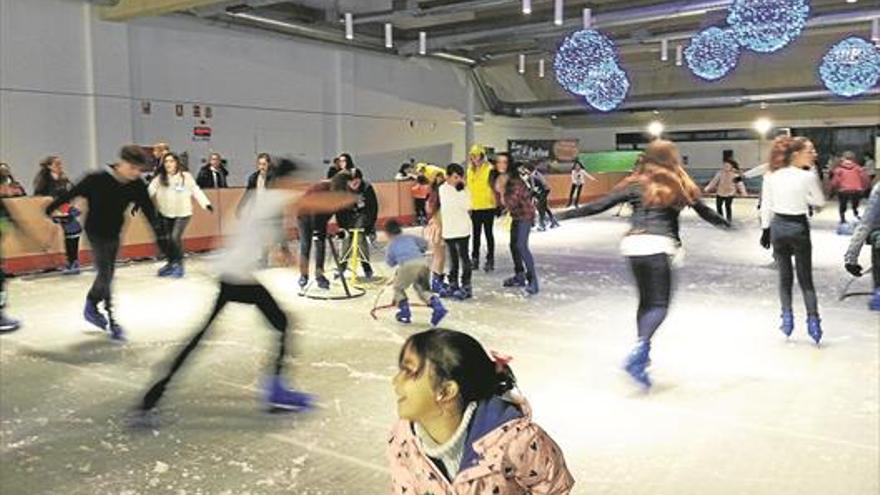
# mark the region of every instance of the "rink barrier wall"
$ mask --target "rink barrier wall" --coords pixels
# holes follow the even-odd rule
[[[51,200],[46,197],[5,198],[6,207],[17,222],[49,245],[48,251],[44,251],[38,243],[32,241],[16,227],[4,231],[2,245],[3,269],[10,274],[30,273],[60,268],[65,262],[63,233],[60,226],[54,223],[43,214],[43,209]],[[217,190],[204,190],[216,210],[212,214],[193,204],[193,215],[184,237],[185,249],[191,252],[209,251],[219,246],[224,236],[230,233],[235,221],[236,209],[245,191],[242,187]],[[410,193],[412,182],[381,182],[373,184],[380,204],[378,228],[391,218],[405,223],[411,223],[415,216],[414,206]],[[119,259],[140,259],[154,257],[158,252],[152,231],[143,214],[139,213],[125,221]],[[581,203],[607,193],[626,174],[610,173],[597,175],[598,181],[588,181],[581,193]],[[551,188],[550,205],[563,207],[567,202],[570,189],[570,176],[565,174],[547,176]],[[84,265],[91,263],[91,253],[87,237],[83,235],[80,242],[80,262]],[[83,212],[81,223],[87,214],[86,201],[76,200],[77,205]],[[331,231],[336,228],[331,223]]]

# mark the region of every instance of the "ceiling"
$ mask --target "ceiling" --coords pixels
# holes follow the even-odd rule
[[[572,114],[588,118],[590,112],[557,84],[552,76],[552,57],[563,35],[582,27],[582,9],[591,8],[595,27],[611,37],[619,47],[622,65],[632,80],[631,98],[653,101],[665,97],[706,93],[759,95],[769,93],[822,88],[815,76],[815,65],[830,44],[850,33],[870,37],[870,18],[880,16],[880,0],[860,0],[853,5],[843,0],[811,0],[811,21],[801,38],[775,55],[744,55],[734,74],[713,85],[696,79],[683,67],[674,66],[675,44],[685,44],[694,33],[707,26],[723,24],[731,0],[565,0],[564,25],[554,26],[554,0],[532,0],[532,14],[522,14],[522,0],[172,0],[157,0],[174,4],[173,10],[207,19],[242,25],[402,56],[418,56],[419,32],[426,32],[428,55],[472,66],[486,101],[498,113],[517,115],[517,104],[527,104],[533,108],[570,103],[568,112],[538,112],[529,115]],[[343,16],[347,11],[353,15],[354,39],[346,40]],[[671,52],[669,61],[660,61],[660,41],[668,38]],[[384,47],[385,23],[393,25],[394,47]],[[856,100],[857,105],[877,109],[879,99]],[[526,74],[517,73],[518,55],[526,54]],[[826,98],[818,98],[842,108],[852,108],[852,103]],[[546,78],[537,77],[537,63],[543,57],[546,65]]]

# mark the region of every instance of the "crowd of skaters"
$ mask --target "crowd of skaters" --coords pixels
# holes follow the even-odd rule
[[[411,335],[401,347],[393,385],[400,419],[388,443],[394,493],[568,493],[574,482],[558,445],[531,419],[530,406],[518,393],[507,357],[486,352],[482,345],[464,332],[434,328]],[[395,220],[384,225],[390,241],[386,262],[397,269],[393,289],[399,323],[412,323],[406,290],[413,287],[421,300],[433,309],[431,325],[436,328],[447,312],[439,298],[471,299],[473,272],[495,270],[494,224],[500,214],[510,215],[510,250],[515,272],[502,285],[523,288],[526,295],[539,294],[538,276],[528,239],[537,219],[539,229],[559,225],[548,206],[549,186],[533,164],[512,161],[506,152],[488,156],[484,148],[474,145],[465,164],[452,163],[443,168],[425,164],[413,167],[413,198],[423,204],[422,235],[407,235]],[[219,295],[205,323],[145,395],[139,409],[144,414],[154,412],[167,386],[228,302],[253,304],[279,333],[278,356],[266,380],[266,401],[273,407],[296,410],[312,407],[314,397],[291,388],[283,376],[290,322],[270,292],[253,276],[264,264],[261,252],[285,241],[283,215],[293,207],[300,227],[301,251],[307,263],[301,274],[307,283],[311,241],[326,233],[327,222],[334,213],[342,229],[362,229],[366,240],[375,234],[378,206],[375,193],[349,154],[337,156],[323,181],[297,193],[293,162],[260,154],[240,212],[243,225],[221,253]],[[97,274],[85,302],[84,316],[89,323],[106,330],[114,341],[124,341],[125,334],[113,315],[112,283],[122,224],[132,203],[146,215],[167,261],[159,276],[183,276],[181,237],[192,214],[192,200],[210,212],[212,206],[200,187],[225,187],[227,173],[219,155],[213,156],[194,179],[170,149],[161,150],[152,165],[137,146],[124,146],[115,162],[74,184],[65,177],[61,160],[53,156],[40,165],[39,192],[53,198],[44,210],[72,240],[82,231],[89,237]],[[679,216],[684,208],[693,208],[701,218],[723,229],[731,229],[729,202],[724,198],[712,211],[700,198],[705,191],[740,193],[736,162],[729,162],[703,191],[686,172],[675,144],[658,139],[647,146],[631,174],[604,197],[579,206],[580,187],[591,178],[580,165],[572,168],[571,217],[590,216],[624,203],[631,207],[630,228],[619,246],[632,271],[638,291],[637,342],[623,367],[638,384],[650,388],[651,342],[666,316],[671,301],[673,258],[680,253]],[[789,337],[796,325],[790,296],[795,276],[804,294],[807,334],[819,345],[823,332],[812,274],[809,210],[823,207],[826,197],[816,174],[816,151],[809,139],[784,137],[775,139],[763,177],[761,197],[762,247],[773,248],[779,276],[780,330]],[[875,291],[869,307],[880,311],[880,185],[875,185],[845,257],[845,270],[860,277],[859,251],[866,242],[871,243]],[[838,192],[846,192],[851,166],[844,161],[830,175]],[[89,212],[82,227],[71,201],[80,196],[88,202]],[[512,461],[502,474],[486,464],[496,455]],[[7,168],[0,186],[19,189]],[[373,275],[366,245],[362,269],[366,278]],[[4,315],[0,329],[7,331],[18,323]],[[78,268],[71,258],[69,249],[66,273]],[[860,172],[860,199],[866,184]],[[316,268],[315,277],[323,277],[322,268]],[[3,206],[0,213],[14,222]]]

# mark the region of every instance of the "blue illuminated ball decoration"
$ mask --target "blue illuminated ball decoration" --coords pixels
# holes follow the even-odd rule
[[[689,69],[700,78],[710,81],[715,81],[721,79],[733,70],[737,64],[740,54],[740,48],[731,30],[712,27],[700,32],[692,38],[689,44],[683,52]]]
[[[613,42],[600,32],[591,29],[577,31],[566,37],[558,48],[554,61],[554,71],[558,82],[563,88],[572,93],[584,96],[589,85],[587,78],[589,72],[594,70],[609,62],[617,65],[617,57]]]
[[[871,43],[861,38],[853,36],[845,39],[834,45],[824,56],[819,67],[819,74],[825,87],[834,94],[846,97],[853,97],[863,94],[875,86],[880,80],[880,50]]]
[[[810,13],[810,7],[809,0],[734,0],[729,10],[727,22],[733,30],[739,44],[750,50],[761,53],[769,53],[774,52],[784,47],[799,36],[805,26]]]
[[[615,63],[609,62],[591,71],[587,79],[589,83],[584,94],[586,102],[595,109],[604,112],[612,111],[621,105],[627,96],[630,86],[630,82],[626,73]]]

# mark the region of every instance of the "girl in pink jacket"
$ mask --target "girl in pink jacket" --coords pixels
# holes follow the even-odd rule
[[[464,333],[442,329],[433,329],[410,336],[403,346],[399,358],[399,371],[393,380],[400,420],[391,434],[388,451],[392,477],[392,494],[397,495],[483,495],[568,494],[574,483],[558,446],[541,428],[532,422],[530,410],[525,400],[512,396],[515,380],[510,368],[500,359],[492,360],[478,341]]]

